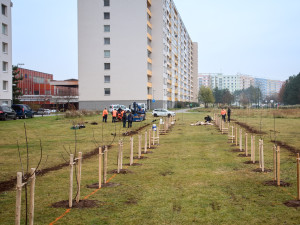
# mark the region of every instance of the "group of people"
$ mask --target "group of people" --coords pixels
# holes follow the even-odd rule
[[[112,112],[112,123],[113,123],[117,122],[117,118],[119,118],[123,123],[123,128],[127,127],[126,126],[126,122],[128,122],[128,128],[132,127],[133,117],[132,113],[130,111],[127,116],[126,112],[124,110],[120,109],[117,111],[115,108]],[[108,112],[106,107],[103,111],[102,118],[103,116],[103,122],[107,123]]]
[[[227,116],[227,121],[230,122],[231,110],[228,106],[227,112],[224,107],[221,111],[221,115],[224,122],[226,122],[226,114]]]

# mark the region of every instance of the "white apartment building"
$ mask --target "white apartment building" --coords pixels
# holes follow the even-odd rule
[[[1,13],[0,17],[1,23],[1,55],[0,53],[1,58],[0,81],[0,105],[4,104],[11,105],[12,103],[12,35],[11,14],[11,10],[12,4],[10,0],[0,0],[1,6]]]
[[[79,109],[102,109],[116,103],[130,105],[133,101],[147,103],[148,108],[166,107],[173,107],[177,101],[182,102],[197,102],[198,48],[197,44],[192,41],[172,0],[78,0],[78,41],[79,105]]]

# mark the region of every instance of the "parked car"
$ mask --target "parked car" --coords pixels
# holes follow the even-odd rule
[[[2,105],[1,107],[0,105],[0,119],[2,120],[6,120],[10,118],[16,120],[17,116],[16,112],[10,107],[6,105]]]
[[[13,104],[12,107],[15,111],[17,115],[17,117],[25,119],[26,118],[33,118],[34,115],[32,110],[28,105],[22,104]]]
[[[125,111],[128,112],[131,110],[124,105],[117,104],[113,104],[112,106],[111,104],[108,110],[111,114],[114,109],[117,110],[120,108]]]
[[[159,117],[162,116],[160,117],[169,116],[167,117],[171,116],[175,116],[175,112],[169,111],[166,109],[155,109],[152,111],[152,115],[155,117]]]
[[[47,109],[42,108],[38,109],[38,110],[36,114],[39,115],[50,115],[51,112],[50,109]]]

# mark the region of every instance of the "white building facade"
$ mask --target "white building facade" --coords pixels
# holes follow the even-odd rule
[[[79,93],[79,109],[102,109],[112,104],[121,104],[128,105],[135,101],[147,103],[148,108],[166,107],[173,107],[177,101],[188,102],[193,102],[197,100],[198,50],[197,43],[193,43],[188,33],[172,0],[78,0],[78,53]]]
[[[11,10],[12,4],[10,0],[0,0],[1,6],[1,13],[0,17],[1,23],[1,55],[0,53],[1,58],[0,81],[0,105],[4,104],[10,106],[12,103],[12,35]]]

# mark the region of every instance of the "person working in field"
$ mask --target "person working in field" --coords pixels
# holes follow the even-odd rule
[[[102,114],[103,118],[103,122],[105,122],[106,124],[107,120],[108,112],[106,108],[103,110],[103,116]]]
[[[226,122],[226,110],[223,108],[221,111],[221,115],[224,122]]]

